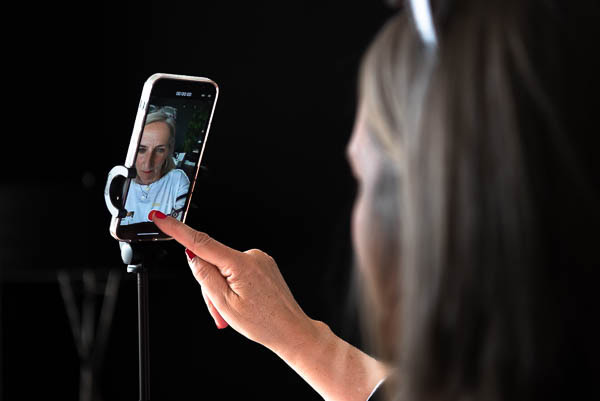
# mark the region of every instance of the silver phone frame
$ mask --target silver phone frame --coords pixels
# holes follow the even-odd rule
[[[190,76],[164,73],[155,73],[146,80],[143,87],[141,96],[128,149],[124,165],[127,169],[134,167],[137,151],[143,130],[143,126],[153,88],[157,81],[163,79],[185,81],[202,82],[212,84],[215,88],[215,95],[203,143],[201,148],[194,178],[190,188],[190,197],[192,196],[196,183],[199,170],[210,131],[213,116],[219,94],[219,86],[212,80],[205,77]],[[171,237],[161,238],[154,237],[142,238],[136,240],[119,238],[117,234],[117,229],[120,224],[121,218],[113,215],[111,219],[109,230],[112,236],[119,241],[130,242],[162,241],[172,239]],[[126,204],[131,178],[127,178],[124,185],[123,205]],[[191,202],[188,200],[181,221],[185,223]]]

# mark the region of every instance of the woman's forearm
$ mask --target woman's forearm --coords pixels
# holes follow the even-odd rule
[[[311,319],[310,326],[304,329],[300,337],[286,343],[274,351],[326,400],[347,400],[365,401],[379,382],[386,376],[386,366],[335,335],[326,324]]]

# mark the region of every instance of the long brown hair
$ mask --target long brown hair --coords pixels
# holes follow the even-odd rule
[[[386,260],[368,269],[381,276],[394,271],[393,292],[388,281],[380,290],[380,303],[396,313],[378,313],[394,320],[376,335],[389,361],[398,368],[387,384],[388,394],[411,400],[483,399],[488,400],[559,398],[585,387],[586,370],[597,348],[589,325],[593,310],[591,281],[599,266],[588,224],[598,226],[598,178],[590,173],[594,163],[585,144],[592,138],[579,132],[590,119],[591,102],[582,91],[584,81],[598,98],[598,71],[590,67],[584,51],[597,40],[591,16],[599,16],[594,2],[569,2],[569,10],[557,1],[441,1],[431,1],[438,38],[435,49],[423,43],[408,12],[401,12],[387,23],[365,56],[361,71],[360,97],[366,112],[368,130],[388,168],[382,176],[388,210],[377,210],[391,247]]]

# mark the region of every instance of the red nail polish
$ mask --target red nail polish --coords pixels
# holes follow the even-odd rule
[[[163,219],[166,218],[166,215],[161,212],[157,210],[153,210],[149,212],[148,219],[151,221],[153,221],[155,217],[159,219]]]
[[[188,260],[192,260],[196,255],[193,252],[186,248],[185,251],[186,254],[188,258]]]

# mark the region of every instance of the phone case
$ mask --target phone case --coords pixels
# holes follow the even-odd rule
[[[149,77],[144,84],[137,111],[133,129],[125,161],[123,167],[130,172],[135,168],[134,163],[144,128],[145,119],[148,112],[149,102],[156,84],[160,80],[203,82],[214,85],[215,91],[215,96],[212,104],[212,108],[206,129],[195,172],[194,179],[190,181],[189,197],[181,221],[185,222],[189,208],[190,202],[195,186],[199,170],[206,145],[214,112],[219,94],[219,89],[217,84],[210,78],[160,73],[156,73]],[[171,237],[151,236],[136,239],[120,238],[118,234],[118,228],[122,219],[120,214],[113,213],[110,224],[110,233],[116,240],[129,242],[136,241],[148,241],[167,240]],[[133,178],[130,173],[123,183],[122,202],[123,208],[126,203],[130,185]],[[107,183],[106,197],[110,183]],[[112,179],[109,173],[109,181]]]

